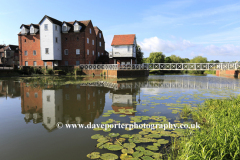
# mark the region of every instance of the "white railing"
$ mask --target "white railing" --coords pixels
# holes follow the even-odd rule
[[[145,63],[143,64],[98,64],[81,64],[80,67],[81,69],[94,70],[100,70],[104,69],[109,70],[237,70],[240,66],[240,64],[238,63]]]

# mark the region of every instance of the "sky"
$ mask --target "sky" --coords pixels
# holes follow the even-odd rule
[[[61,21],[91,20],[94,26],[98,26],[102,30],[105,41],[105,47],[107,51],[111,51],[111,43],[114,35],[125,34],[136,34],[137,40],[137,44],[140,45],[144,53],[144,57],[148,57],[150,52],[162,52],[167,56],[173,55],[191,59],[197,56],[207,57],[208,60],[219,60],[222,62],[240,61],[240,0],[74,0],[37,0],[0,0],[0,6],[2,6],[0,10],[0,43],[18,45],[18,37],[17,35],[20,31],[21,24],[29,24],[31,23],[38,24],[45,14]]]

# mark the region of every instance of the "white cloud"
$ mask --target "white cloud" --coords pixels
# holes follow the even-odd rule
[[[158,37],[150,37],[152,38],[147,38],[143,40],[144,41],[139,43],[143,51],[154,52],[160,51],[164,53],[170,53],[176,51],[182,51],[195,46],[195,44],[194,44],[189,41],[180,39],[181,40],[171,41],[159,39]]]
[[[174,52],[177,52],[186,54],[190,57],[192,58],[196,56],[202,56],[206,57],[211,56],[227,56],[231,59],[231,56],[236,56],[240,55],[240,46],[231,44],[226,44],[218,46],[213,44],[209,45],[196,44],[188,40],[174,38],[172,41],[159,39],[158,37],[150,37],[152,38],[147,38],[142,41],[144,42],[138,42],[138,43],[141,47],[143,52],[163,52],[166,56],[166,53],[175,54]],[[235,59],[234,57],[233,60]]]

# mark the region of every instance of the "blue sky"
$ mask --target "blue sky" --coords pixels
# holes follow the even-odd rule
[[[11,44],[18,44],[18,39],[17,35],[20,31],[21,24],[39,23],[43,16],[47,15],[62,21],[87,20],[92,20],[94,26],[98,26],[103,32],[106,44],[106,50],[111,52],[111,42],[114,35],[123,34],[136,34],[137,38],[137,43],[141,46],[144,53],[144,57],[148,57],[149,53],[161,51],[167,56],[174,54],[181,57],[190,59],[199,55],[206,57],[210,60],[231,61],[240,60],[240,0],[180,0],[176,1],[168,0],[94,0],[78,0],[74,1],[68,0],[42,0],[38,1],[30,0],[2,0],[0,14],[0,43]]]

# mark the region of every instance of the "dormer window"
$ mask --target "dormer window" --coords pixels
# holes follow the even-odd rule
[[[81,24],[80,26],[78,22],[76,22],[72,25],[74,25],[74,32],[79,32],[81,29]]]
[[[67,32],[67,26],[63,26],[63,31],[66,32]]]
[[[23,24],[21,28],[21,33],[22,35],[26,35],[29,31],[28,27],[27,29]]]
[[[30,29],[30,34],[34,34],[35,32],[34,31],[34,27],[32,25]]]

